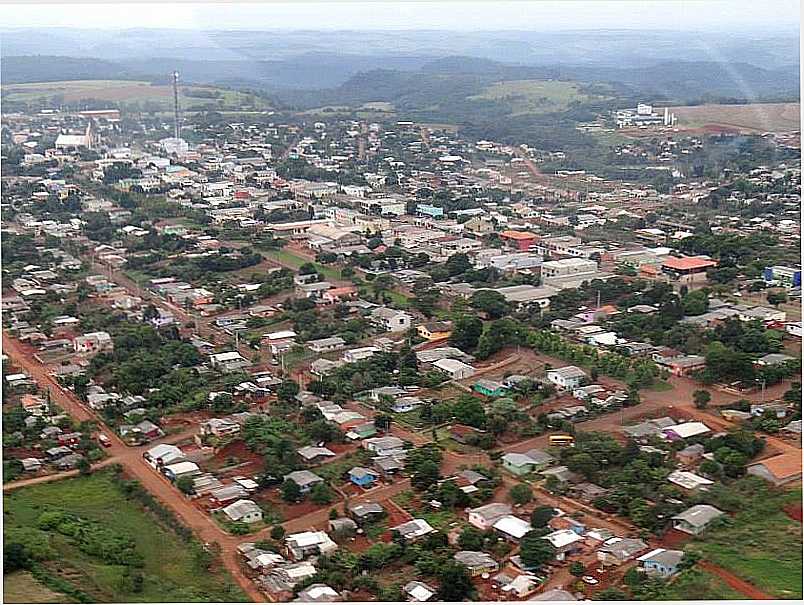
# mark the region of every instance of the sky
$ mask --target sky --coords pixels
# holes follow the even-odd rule
[[[101,2],[52,4],[30,0],[24,4],[8,3],[4,0],[0,7],[0,27],[69,27],[114,29],[143,28],[274,30],[378,30],[404,29],[485,30],[650,29],[691,30],[768,30],[797,28],[800,21],[800,0],[597,0],[439,1],[400,0],[391,2],[366,0],[354,2],[297,0],[293,2],[274,1],[218,3],[176,2],[119,2],[111,4]]]

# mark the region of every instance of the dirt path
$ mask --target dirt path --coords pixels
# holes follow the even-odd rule
[[[771,600],[775,599],[758,588],[719,566],[709,561],[702,561],[697,564],[703,569],[715,575],[724,581],[728,586],[744,595],[747,599],[754,600]]]

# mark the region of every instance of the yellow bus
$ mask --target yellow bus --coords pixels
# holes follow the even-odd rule
[[[572,435],[562,434],[557,435],[549,435],[549,442],[551,446],[570,446],[574,445],[575,439]]]

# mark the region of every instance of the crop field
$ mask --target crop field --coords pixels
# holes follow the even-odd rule
[[[750,133],[800,131],[800,103],[760,103],[758,104],[732,105],[719,105],[715,104],[707,105],[673,107],[669,109],[677,115],[679,128],[711,128],[715,127],[728,128]]]
[[[591,100],[593,96],[582,92],[579,83],[551,80],[511,80],[498,82],[488,87],[480,94],[468,97],[469,100],[475,100],[494,101],[508,103],[512,114],[545,113],[564,110],[574,101],[582,102]]]
[[[167,110],[173,107],[173,90],[171,85],[156,85],[143,81],[101,80],[71,81],[32,83],[7,85],[1,87],[3,102],[11,105],[18,104],[26,104],[44,106],[73,105],[92,100],[108,102],[112,105],[131,103],[148,104],[159,110]],[[185,110],[191,110],[195,106],[204,106],[211,105],[221,109],[238,109],[252,105],[255,109],[263,109],[267,107],[264,101],[250,94],[207,86],[179,86],[179,102]]]
[[[84,477],[23,488],[4,496],[4,545],[12,542],[23,543],[39,560],[32,574],[20,573],[6,579],[4,597],[7,602],[23,591],[32,590],[33,602],[46,602],[55,590],[62,601],[90,600],[96,602],[201,602],[243,600],[243,596],[229,578],[214,569],[202,568],[196,552],[200,547],[183,541],[172,531],[162,526],[153,515],[143,510],[135,500],[126,497],[113,482],[111,473],[103,472]],[[143,560],[140,566],[111,561],[87,548],[78,538],[41,524],[43,512],[75,515],[101,535],[122,537],[133,541],[134,551]],[[142,579],[133,582],[134,575]]]

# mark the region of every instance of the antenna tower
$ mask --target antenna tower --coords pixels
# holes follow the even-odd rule
[[[180,119],[179,108],[178,85],[179,74],[178,71],[173,71],[173,85],[174,107],[174,136],[176,139],[180,138]]]

